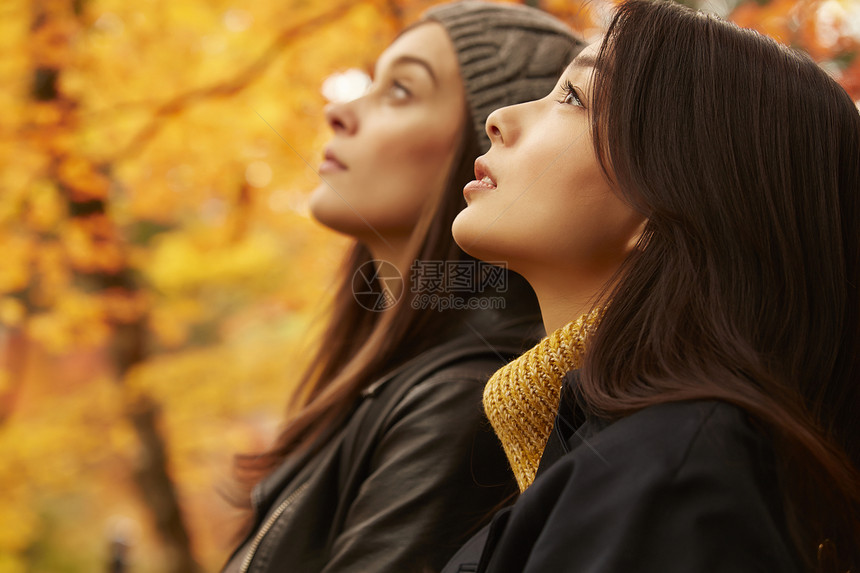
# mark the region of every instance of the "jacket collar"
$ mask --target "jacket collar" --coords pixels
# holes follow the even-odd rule
[[[540,322],[535,315],[521,315],[507,318],[503,311],[489,310],[460,312],[452,321],[451,327],[446,333],[447,341],[420,354],[393,369],[366,387],[361,393],[362,398],[376,395],[389,381],[406,371],[419,367],[428,367],[432,370],[445,363],[480,352],[492,352],[505,362],[522,351],[531,343],[533,338],[539,337]],[[531,328],[536,329],[534,333],[528,332]]]
[[[562,457],[582,445],[587,444],[588,440],[607,425],[606,421],[587,415],[583,407],[583,399],[579,392],[580,370],[572,370],[565,375],[562,386],[559,407],[555,420],[553,429],[548,439],[536,474],[536,478]]]

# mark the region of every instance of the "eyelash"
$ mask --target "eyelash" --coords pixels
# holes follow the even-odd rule
[[[395,89],[400,90],[404,94],[406,99],[412,95],[411,91],[398,81],[392,81],[391,90]]]
[[[394,79],[386,80],[381,77],[375,77],[371,76],[371,84],[368,88],[366,94],[368,94],[372,91],[381,90],[380,93],[384,93],[390,95],[393,90],[398,90],[402,92],[402,96],[396,98],[400,100],[405,100],[411,98],[413,94],[408,88],[399,81]]]
[[[582,100],[576,92],[574,87],[570,81],[565,81],[562,87],[564,97],[558,102],[563,104],[567,104],[571,103],[567,101],[569,97],[575,98],[575,105],[580,107],[584,107]]]

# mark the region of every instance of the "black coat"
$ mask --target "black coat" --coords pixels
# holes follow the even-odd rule
[[[449,341],[422,354],[368,387],[345,424],[325,439],[325,446],[313,455],[289,460],[256,488],[253,497],[257,517],[254,530],[232,557],[225,572],[244,571],[243,562],[251,555],[248,572],[367,573],[438,571],[464,542],[493,516],[494,511],[517,490],[502,449],[483,414],[482,395],[485,382],[498,367],[535,343],[542,330],[535,317],[510,321],[500,313],[482,311],[460,326],[459,333]]]
[[[612,423],[586,419],[571,399],[575,373],[568,376],[560,411],[542,459],[536,479],[511,508],[504,509],[449,562],[443,573],[475,572],[498,573],[703,573],[795,573],[802,569],[787,532],[776,481],[772,450],[768,441],[739,408],[717,401],[680,402],[649,407]]]

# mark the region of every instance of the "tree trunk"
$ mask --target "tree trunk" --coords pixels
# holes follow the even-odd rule
[[[76,275],[90,292],[119,294],[132,297],[138,292],[133,270],[124,254],[126,250],[120,234],[108,218],[109,209],[110,165],[98,165],[69,146],[48,144],[45,149],[49,177],[66,198],[70,220],[101,222],[94,228],[92,240],[99,248],[116,255],[110,261],[88,264],[72,261]],[[158,428],[159,408],[151,399],[142,397],[128,407],[126,415],[139,440],[140,448],[134,476],[146,507],[150,512],[165,553],[165,571],[169,573],[194,573],[200,570],[193,557],[190,540],[174,485],[169,473],[165,442]],[[72,52],[71,35],[81,29],[79,17],[84,8],[83,0],[32,0],[31,43],[33,47],[33,65],[30,95],[34,105],[53,107],[56,112],[52,121],[34,127],[49,136],[47,140],[61,141],[74,135],[79,125],[78,103],[65,96],[59,89],[61,76]],[[113,333],[110,349],[118,383],[122,384],[127,373],[146,359],[147,318],[144,312],[132,319],[115,319],[112,323]],[[62,173],[63,165],[83,166],[85,172],[101,175],[88,181],[89,188],[81,187]]]

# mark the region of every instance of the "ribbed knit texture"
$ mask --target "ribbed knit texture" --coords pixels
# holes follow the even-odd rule
[[[538,9],[520,5],[492,3],[475,0],[467,0],[435,6],[424,13],[422,20],[436,21],[446,29],[456,51],[466,94],[481,152],[486,152],[491,144],[485,132],[485,123],[490,113],[498,108],[545,97],[551,91],[562,72],[584,46],[561,21]]]
[[[525,490],[533,481],[546,443],[552,429],[559,402],[562,379],[566,373],[581,366],[585,351],[586,336],[598,323],[602,313],[596,309],[550,334],[524,354],[499,370],[490,378],[484,390],[483,401],[486,414],[502,444],[521,491]]]

